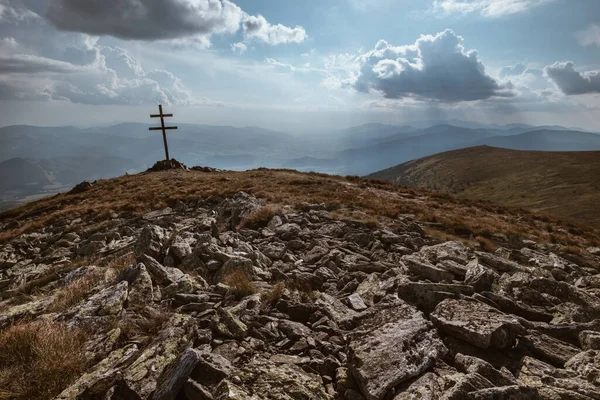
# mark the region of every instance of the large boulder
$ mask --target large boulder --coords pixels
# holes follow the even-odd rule
[[[350,334],[349,355],[348,365],[364,396],[369,400],[382,400],[389,391],[397,385],[422,373],[434,364],[436,360],[444,355],[447,350],[430,322],[426,320],[421,312],[401,300],[397,300],[391,304],[382,305],[368,317],[360,322],[360,326]]]
[[[517,319],[485,304],[476,301],[466,300],[447,299],[438,304],[430,316],[435,325],[445,333],[472,344],[481,348],[503,348],[512,347],[518,334],[524,334],[525,330]]]

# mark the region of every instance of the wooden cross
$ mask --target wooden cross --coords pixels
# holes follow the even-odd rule
[[[163,114],[162,105],[159,105],[159,114],[151,114],[150,117],[153,118],[160,118],[161,122],[161,127],[151,127],[148,129],[152,131],[155,130],[162,130],[166,157],[167,162],[169,159],[168,145],[167,143],[166,130],[170,130],[177,129],[177,126],[167,127],[165,126],[164,117],[173,117],[173,114]]]

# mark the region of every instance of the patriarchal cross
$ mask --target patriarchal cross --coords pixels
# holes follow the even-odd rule
[[[169,156],[167,140],[166,134],[166,130],[170,130],[177,129],[177,126],[167,127],[165,126],[164,117],[173,117],[173,114],[163,114],[162,105],[159,105],[159,114],[151,114],[150,117],[153,118],[160,118],[161,122],[161,127],[151,127],[148,129],[152,131],[155,130],[162,130],[165,150],[166,159],[167,161],[170,159]]]

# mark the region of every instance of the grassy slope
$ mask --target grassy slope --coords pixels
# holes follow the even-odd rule
[[[546,213],[577,222],[597,226],[600,222],[600,152],[550,152],[520,151],[481,146],[442,153],[409,162],[372,174],[371,177],[389,180],[400,184],[454,194],[463,198],[486,199],[503,205],[523,207],[533,211]]]
[[[600,245],[600,235],[598,231],[568,223],[543,215],[537,215],[521,209],[503,207],[485,201],[473,201],[392,184],[384,181],[310,173],[306,174],[288,170],[269,170],[261,169],[242,172],[205,173],[196,171],[173,171],[128,175],[108,180],[100,180],[88,191],[78,194],[61,194],[34,202],[0,213],[0,244],[24,232],[31,232],[56,221],[82,219],[65,229],[81,229],[92,230],[101,229],[104,222],[113,218],[139,216],[151,211],[174,205],[178,199],[193,205],[198,201],[213,200],[217,202],[240,191],[246,191],[265,201],[269,207],[289,206],[301,210],[304,203],[324,203],[332,218],[363,221],[375,224],[392,225],[399,214],[411,214],[424,225],[432,236],[444,239],[459,238],[465,240],[481,237],[509,247],[514,238],[525,238],[580,248]]]

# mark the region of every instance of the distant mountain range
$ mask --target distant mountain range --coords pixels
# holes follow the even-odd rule
[[[557,126],[537,127],[523,124],[491,125],[452,120],[435,122],[453,122],[430,126],[426,123],[398,126],[374,123],[327,132],[299,134],[294,135],[255,127],[237,127],[178,124],[179,129],[168,132],[170,155],[189,165],[206,165],[224,169],[244,170],[260,167],[280,168],[280,167],[345,175],[364,175],[411,160],[450,150],[480,145],[485,145],[524,150],[565,151],[600,150],[600,135]],[[0,189],[0,199],[31,192],[43,187],[69,187],[80,181],[144,170],[164,156],[161,132],[147,130],[150,124],[124,123],[112,126],[92,128],[13,126],[0,128],[0,175],[6,176]],[[7,164],[1,162],[19,158]],[[43,178],[44,173],[50,183]]]
[[[484,146],[478,146],[446,152],[407,162],[369,175],[369,177],[388,180],[400,184],[453,194],[466,198],[489,200],[499,204],[522,207],[535,211],[552,214],[558,217],[586,224],[597,225],[600,221],[600,209],[597,205],[600,201],[600,151],[567,152],[520,151]]]

